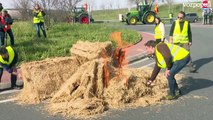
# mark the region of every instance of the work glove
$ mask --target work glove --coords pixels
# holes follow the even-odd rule
[[[146,86],[151,87],[155,86],[155,85],[154,81],[150,80],[150,78],[148,78],[146,82]]]

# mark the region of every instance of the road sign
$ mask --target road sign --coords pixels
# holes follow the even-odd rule
[[[208,0],[203,0],[201,6],[202,4],[202,8],[208,8]]]

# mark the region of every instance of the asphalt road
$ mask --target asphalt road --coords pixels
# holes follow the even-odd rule
[[[213,86],[213,53],[212,55],[213,47],[212,48],[213,42],[212,36],[213,32],[213,26],[205,26],[197,24],[192,24],[193,43],[191,51],[191,55],[195,64],[197,69],[197,73],[189,73],[187,68],[184,69],[184,72],[187,78],[182,81],[183,87],[181,88],[184,95],[178,99],[169,104],[164,104],[155,106],[143,107],[118,111],[119,110],[112,110],[104,116],[97,119],[126,120],[211,120],[213,117]],[[38,105],[23,106],[21,105],[15,104],[11,98],[11,96],[17,93],[17,91],[11,93],[6,91],[0,93],[0,120],[63,120],[62,116],[51,116],[46,112],[42,106],[42,104]],[[153,33],[155,27],[151,25],[138,25],[136,26],[124,26],[126,27],[140,31],[148,32]],[[145,64],[154,62],[151,60],[147,59],[136,64],[132,67],[141,67]],[[167,36],[168,36],[170,25],[166,25]]]

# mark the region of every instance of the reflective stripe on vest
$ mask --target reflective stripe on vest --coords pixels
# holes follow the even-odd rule
[[[38,13],[39,14],[35,17],[34,15],[33,22],[36,23],[44,22],[44,18],[42,14],[42,12],[34,11],[34,13]]]
[[[170,50],[170,52],[172,56],[173,57],[172,62],[174,62],[178,60],[180,60],[186,57],[189,53],[187,50],[177,45],[172,44],[168,43],[165,43],[167,45]],[[157,49],[157,45],[156,44],[155,50],[157,61],[157,65],[162,68],[166,68],[167,66],[163,56],[162,55]],[[160,44],[164,44],[164,43],[160,43]]]
[[[182,31],[181,31],[180,27],[180,23],[179,22],[181,21],[177,20],[176,20],[174,29],[173,38],[173,43],[188,43],[189,42],[188,35],[188,23],[189,25],[188,21],[184,21],[184,23]]]
[[[159,24],[155,27],[155,33],[154,38],[157,39],[161,39],[162,37],[162,31],[161,31],[159,26],[161,26],[159,25],[164,23],[159,22],[161,23]]]
[[[0,61],[2,64],[9,65],[11,64],[13,60],[15,55],[14,51],[11,46],[7,46],[9,47],[6,47],[9,57],[9,61],[5,61],[2,57],[0,54]]]

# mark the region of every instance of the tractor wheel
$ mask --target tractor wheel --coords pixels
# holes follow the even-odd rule
[[[128,19],[129,26],[130,25],[136,25],[138,20],[137,21],[137,17],[133,17],[135,16],[131,17]]]
[[[127,19],[126,20],[127,25],[129,25],[129,23]]]
[[[81,15],[79,18],[79,23],[84,24],[88,24],[89,23],[89,19],[88,15]]]
[[[151,12],[149,12],[145,14],[144,17],[143,22],[146,24],[153,24],[155,20],[155,13]]]

